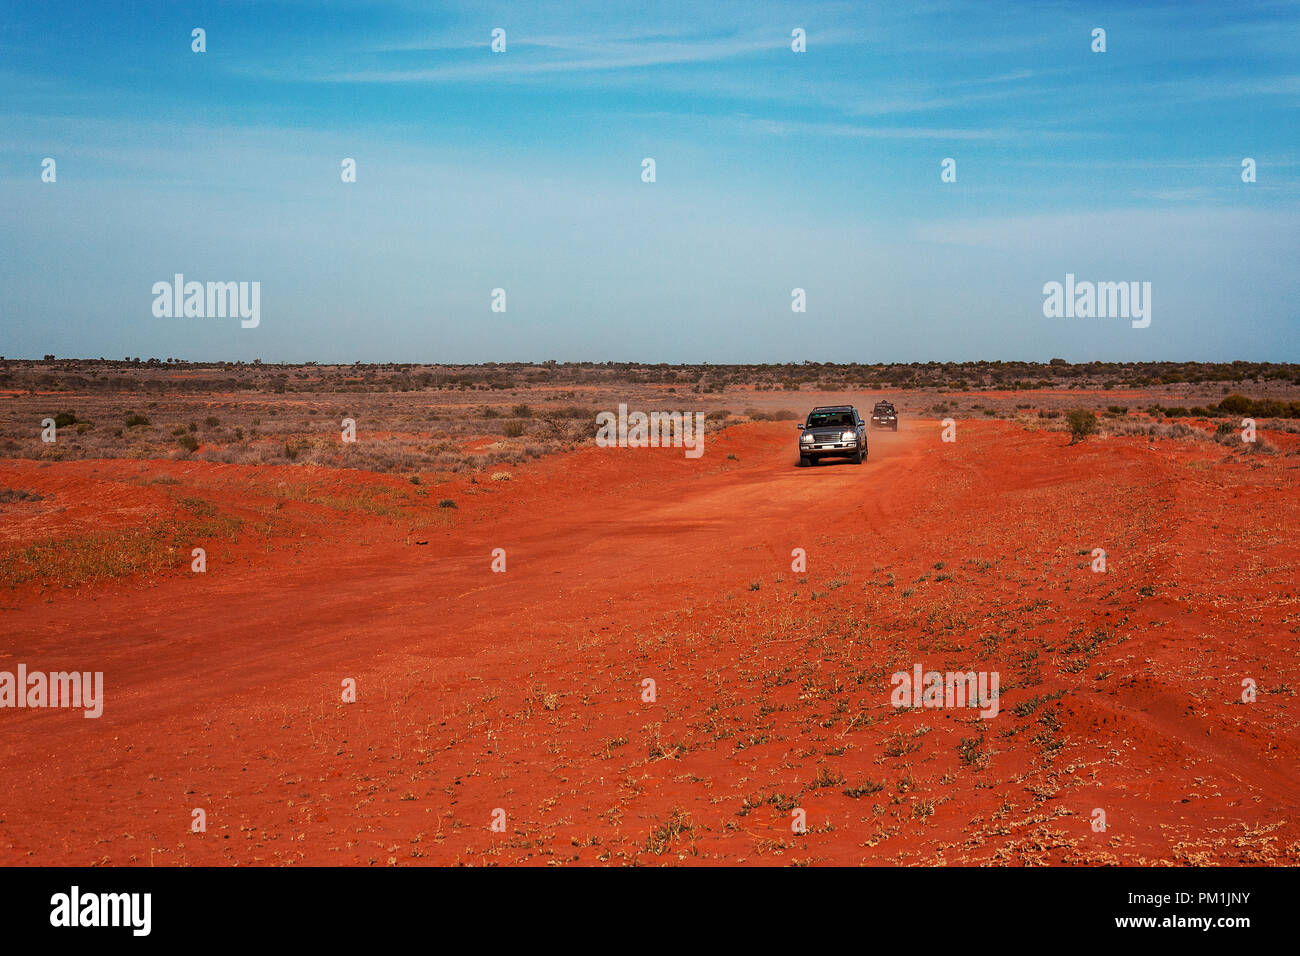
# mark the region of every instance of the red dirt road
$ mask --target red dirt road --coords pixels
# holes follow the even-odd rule
[[[702,460],[671,450],[588,449],[544,459],[500,482],[452,485],[381,514],[318,501],[407,492],[396,479],[323,470],[136,461],[0,465],[0,484],[56,493],[42,527],[127,526],[168,505],[158,475],[227,514],[278,522],[275,532],[210,547],[207,573],[181,571],[74,589],[23,587],[4,596],[0,669],[104,671],[106,702],[99,720],[66,710],[0,710],[0,864],[834,863],[1300,863],[1300,714],[1297,705],[1299,471],[1293,457],[1226,457],[1222,447],[1110,438],[1067,448],[1064,436],[993,422],[960,423],[957,443],[940,443],[938,423],[914,422],[901,434],[873,433],[867,463],[794,468],[792,427],[758,422],[711,436]],[[891,673],[923,669],[999,672],[999,713],[890,706]],[[312,495],[285,498],[282,485],[311,475]],[[31,526],[4,511],[9,536],[26,540]],[[1094,547],[1107,550],[1107,573],[1090,570]],[[492,549],[506,549],[507,572],[491,572]],[[356,679],[357,703],[340,701],[344,679]],[[791,570],[793,548],[807,551],[807,571]],[[193,810],[205,812],[207,832],[191,832]],[[1257,684],[1257,700],[1241,701],[1244,679]],[[656,700],[642,701],[643,680],[655,681]],[[801,809],[808,832],[791,831]]]

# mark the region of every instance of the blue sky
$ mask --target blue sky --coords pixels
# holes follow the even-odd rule
[[[1294,3],[591,3],[7,3],[0,20],[0,354],[293,361],[478,361],[609,360],[692,362],[1027,360],[1300,360],[1300,6]],[[1086,280],[1152,282],[1152,325],[1134,330],[1125,319],[1045,319],[1042,286],[1069,273]],[[151,287],[178,272],[195,281],[260,281],[263,314],[256,330],[225,318],[155,319]],[[357,183],[340,182],[342,158],[357,159]],[[191,28],[206,29],[207,53],[191,53]],[[791,313],[792,288],[806,289],[807,313]],[[1256,159],[1258,182],[1241,182],[1242,158]],[[57,183],[41,183],[43,158],[57,160]],[[806,30],[807,53],[791,52],[792,28]],[[657,182],[641,182],[642,158],[655,158]],[[943,158],[956,160],[957,182],[940,182]],[[506,289],[507,312],[491,312],[491,291]],[[506,29],[506,53],[488,48],[495,27]],[[1093,28],[1106,29],[1106,53],[1091,52]]]

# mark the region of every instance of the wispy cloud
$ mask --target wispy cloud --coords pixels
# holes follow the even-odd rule
[[[790,137],[829,137],[872,140],[1004,141],[1029,135],[1052,138],[1078,138],[1079,134],[1070,132],[1033,133],[1008,127],[972,127],[877,126],[848,123],[794,121],[750,117],[713,118],[715,122],[756,133]]]
[[[788,38],[769,34],[698,38],[693,40],[665,39],[622,40],[606,42],[550,37],[514,42],[526,50],[540,50],[563,55],[532,57],[512,51],[507,57],[490,54],[486,41],[481,44],[482,56],[477,59],[460,59],[456,62],[407,67],[311,71],[291,76],[263,70],[261,74],[319,83],[370,83],[387,84],[410,83],[474,83],[505,80],[510,81],[557,74],[628,70],[697,63],[710,63],[780,50],[787,47]],[[473,49],[455,44],[447,49]]]
[[[598,47],[656,43],[690,38],[691,31],[685,28],[594,33],[581,31],[565,34],[534,34],[518,31],[508,35],[508,46],[514,50],[533,48],[562,50],[580,53]],[[489,36],[467,35],[463,30],[454,33],[426,34],[411,38],[383,40],[363,47],[366,52],[379,54],[388,53],[440,52],[451,50],[486,50],[489,45]]]

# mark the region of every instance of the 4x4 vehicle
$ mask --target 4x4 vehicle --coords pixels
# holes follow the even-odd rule
[[[861,464],[868,452],[866,426],[855,407],[850,405],[815,407],[809,414],[805,423],[796,427],[802,432],[799,439],[800,465],[815,465],[820,459],[834,457],[851,459],[855,464]]]
[[[871,421],[874,427],[885,428],[890,428],[894,431],[898,431],[898,419],[895,407],[891,402],[881,401],[876,404],[873,410]]]

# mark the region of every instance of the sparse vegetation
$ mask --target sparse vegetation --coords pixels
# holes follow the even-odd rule
[[[884,782],[877,782],[868,779],[857,785],[843,789],[843,793],[855,799],[870,795],[882,791],[885,786]]]
[[[29,490],[22,489],[0,488],[0,503],[19,502],[32,502],[44,500],[45,496]]]

